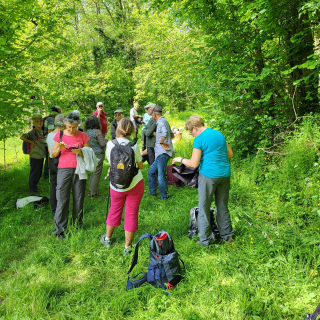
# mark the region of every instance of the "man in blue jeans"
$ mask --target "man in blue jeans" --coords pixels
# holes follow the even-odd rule
[[[172,157],[172,152],[173,148],[171,140],[173,136],[168,122],[162,115],[162,106],[156,105],[153,109],[152,115],[153,119],[157,122],[156,139],[155,146],[155,160],[149,169],[148,173],[149,195],[153,196],[157,196],[156,194],[157,186],[156,182],[158,177],[159,188],[161,197],[157,199],[164,200],[168,200],[167,179],[166,177],[167,173],[167,163],[170,157]]]

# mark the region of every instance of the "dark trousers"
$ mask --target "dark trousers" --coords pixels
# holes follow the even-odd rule
[[[147,150],[148,154],[148,158],[147,160],[150,166],[151,165],[152,165],[155,160],[155,151],[153,147],[148,147]]]
[[[50,177],[51,186],[51,190],[50,199],[51,209],[54,217],[57,205],[56,191],[57,183],[57,170],[58,170],[55,164],[54,163],[54,158],[49,158]]]
[[[85,193],[86,184],[86,180],[80,180],[79,175],[75,173],[76,168],[58,168],[57,181],[56,193],[57,199],[57,206],[54,219],[57,234],[61,234],[67,229],[69,213],[69,202],[71,190],[72,187],[73,201],[73,206],[71,224],[81,228],[83,224],[83,205]]]
[[[46,146],[45,149],[46,155],[45,162],[43,170],[43,178],[48,179],[49,177],[49,156],[48,149]]]
[[[142,146],[142,150],[143,152],[146,148],[146,137],[144,133],[142,131],[141,136]]]
[[[41,177],[43,165],[44,158],[40,159],[30,158],[30,167],[29,184],[29,188],[30,192],[37,192],[38,190],[37,185]]]

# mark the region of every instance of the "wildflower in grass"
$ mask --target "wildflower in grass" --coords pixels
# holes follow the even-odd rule
[[[273,241],[271,240],[269,242],[271,246],[273,243]]]
[[[305,178],[306,183],[307,182],[311,179],[307,177],[308,178]]]
[[[298,166],[297,163],[294,167],[295,168],[299,167]]]
[[[307,183],[307,186],[310,187],[312,186],[312,183],[308,182],[310,183]]]
[[[277,231],[275,231],[275,233],[278,237],[279,236],[279,232]]]
[[[318,163],[315,162],[313,165],[314,166],[318,166]]]
[[[262,291],[264,291],[264,288],[261,288]]]

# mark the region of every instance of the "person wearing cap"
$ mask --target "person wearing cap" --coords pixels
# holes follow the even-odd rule
[[[104,135],[105,133],[105,137],[107,140],[108,136],[107,137],[108,126],[111,124],[107,122],[107,116],[105,112],[103,110],[103,104],[102,102],[98,102],[96,105],[97,110],[94,113],[93,111],[93,115],[97,116],[100,121],[101,125],[101,131]]]
[[[155,153],[154,149],[155,145],[155,133],[157,125],[157,123],[152,117],[152,113],[153,107],[157,104],[151,103],[148,104],[147,112],[150,117],[146,124],[143,126],[142,133],[142,143],[146,145],[145,146],[146,150],[143,150],[141,154],[143,157],[143,162],[148,161],[148,165],[152,165],[155,159]]]
[[[51,108],[51,112],[49,116],[45,117],[44,116],[42,130],[45,137],[51,132],[55,129],[55,117],[60,114],[61,114],[61,108],[58,106],[56,106]],[[48,180],[49,176],[49,156],[48,147],[46,147],[45,150],[46,154],[44,167],[43,172],[43,178]]]
[[[139,116],[137,111],[139,107],[139,104],[136,102],[135,102],[133,107],[130,111],[130,119],[132,122],[134,126],[135,130],[135,136],[137,136],[138,131],[139,127],[139,123],[140,124],[142,120],[142,116],[140,114]]]
[[[116,139],[116,132],[119,121],[123,118],[123,110],[119,109],[118,109],[114,111],[115,119],[111,124],[111,133],[112,139]]]
[[[152,116],[151,115],[148,111],[153,107],[156,105],[153,103],[148,103],[144,108],[146,112],[143,117],[143,125],[141,135],[142,146],[142,150],[143,152],[146,148],[146,137],[144,131],[145,128],[149,121]]]
[[[162,106],[156,105],[152,111],[152,115],[153,119],[157,122],[156,137],[155,148],[155,160],[149,169],[148,173],[149,195],[153,196],[157,196],[157,178],[158,180],[161,197],[157,199],[164,200],[168,200],[168,191],[166,173],[167,175],[167,163],[170,157],[172,157],[173,148],[171,140],[173,136],[168,122],[162,115]]]

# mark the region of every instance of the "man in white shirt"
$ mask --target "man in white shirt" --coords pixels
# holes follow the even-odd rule
[[[138,119],[140,118],[140,122],[142,117],[140,114],[139,116],[137,111],[139,107],[139,104],[136,102],[133,107],[130,111],[130,119],[132,122],[135,128],[135,136],[137,136],[139,125]]]

